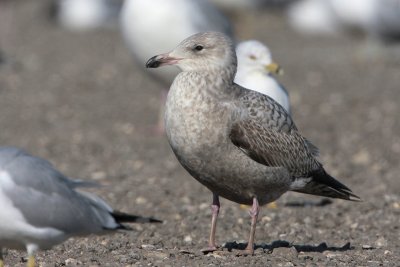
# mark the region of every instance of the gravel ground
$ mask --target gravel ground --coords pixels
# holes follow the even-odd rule
[[[399,228],[400,202],[399,162],[400,150],[399,90],[400,81],[398,56],[391,56],[392,47],[371,58],[365,56],[366,47],[363,41],[340,38],[328,39],[315,39],[298,36],[291,31],[281,14],[263,12],[235,17],[236,29],[241,38],[255,37],[271,46],[275,59],[285,68],[285,75],[279,78],[291,94],[294,118],[301,131],[321,149],[321,160],[328,171],[347,185],[365,201],[360,203],[335,200],[331,202],[320,198],[293,193],[288,193],[277,201],[277,209],[263,207],[256,234],[257,248],[253,257],[236,257],[235,250],[244,247],[250,227],[250,219],[246,210],[224,199],[217,230],[217,241],[225,246],[222,252],[204,256],[198,250],[206,245],[209,230],[211,193],[183,170],[171,152],[166,138],[149,135],[143,129],[157,121],[159,107],[160,85],[143,75],[139,67],[135,65],[117,30],[108,29],[87,33],[71,33],[57,27],[44,16],[45,1],[12,1],[1,5],[3,17],[0,21],[0,47],[3,57],[0,67],[0,141],[2,145],[13,145],[24,148],[34,154],[48,159],[68,176],[97,180],[107,186],[95,191],[121,211],[156,217],[165,221],[160,225],[132,225],[133,231],[98,237],[74,238],[50,250],[37,254],[39,266],[394,266],[400,266],[400,232]],[[5,256],[6,266],[24,266],[25,252],[9,251]]]

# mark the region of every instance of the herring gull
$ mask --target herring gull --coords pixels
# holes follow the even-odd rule
[[[213,32],[205,32],[193,35],[184,40],[171,52],[151,57],[145,65],[149,68],[155,68],[166,65],[176,65],[182,70],[174,80],[167,97],[165,118],[166,132],[170,145],[178,160],[189,173],[213,193],[211,229],[208,248],[202,251],[209,252],[217,250],[215,239],[216,223],[220,207],[219,196],[241,204],[252,205],[250,210],[251,220],[251,229],[247,246],[240,254],[253,254],[256,223],[259,212],[259,206],[276,200],[285,192],[290,191],[355,201],[360,200],[351,190],[328,174],[317,159],[318,149],[300,134],[291,117],[284,108],[271,98],[258,92],[246,89],[234,83],[237,61],[233,41],[223,33]]]
[[[34,253],[40,249],[49,249],[73,236],[82,236],[92,234],[100,234],[120,229],[130,229],[120,223],[127,222],[161,222],[155,219],[126,214],[112,209],[105,201],[93,194],[74,190],[80,187],[93,186],[93,183],[69,179],[54,168],[48,161],[31,155],[20,149],[12,147],[0,147],[0,201],[1,205],[0,214],[0,266],[3,266],[2,248],[17,249],[21,250],[26,249],[28,254],[28,267],[35,266]]]
[[[289,95],[285,88],[276,80],[272,74],[278,74],[282,72],[281,68],[273,61],[269,48],[259,41],[255,40],[249,40],[238,43],[236,47],[237,60],[238,62],[237,72],[235,76],[234,82],[245,88],[257,91],[270,97],[276,101],[290,113],[290,104]]]

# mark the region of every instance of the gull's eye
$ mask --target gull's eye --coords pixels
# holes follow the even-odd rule
[[[253,60],[256,60],[258,58],[254,55],[250,55],[249,58]]]
[[[204,47],[201,45],[196,45],[194,48],[194,50],[199,51],[203,50]]]

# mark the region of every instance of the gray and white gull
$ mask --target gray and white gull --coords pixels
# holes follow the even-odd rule
[[[119,229],[129,229],[121,222],[161,222],[155,219],[121,213],[112,209],[107,203],[97,196],[86,192],[78,191],[74,189],[81,187],[93,186],[93,183],[69,179],[54,168],[48,161],[31,155],[20,149],[12,147],[0,147],[0,266],[4,266],[2,248],[17,249],[26,249],[28,254],[28,267],[35,266],[34,253],[40,249],[49,249],[53,246],[60,243],[73,236],[82,236],[92,234],[100,234]]]
[[[239,43],[236,47],[237,61],[238,61],[237,70],[235,77],[234,82],[248,89],[257,91],[270,97],[276,101],[290,113],[290,104],[289,95],[285,88],[277,81],[273,75],[282,73],[282,70],[279,65],[272,60],[271,52],[268,47],[259,41],[255,40],[247,40]]]
[[[237,62],[234,45],[229,37],[219,32],[206,32],[196,34],[184,40],[171,52],[155,56],[148,60],[145,67],[154,68],[166,65],[177,65],[182,71],[175,79],[168,94],[166,106],[165,121],[167,137],[174,153],[179,161],[188,172],[201,183],[211,190],[213,194],[211,232],[208,247],[203,251],[208,252],[216,250],[215,235],[217,218],[220,207],[219,196],[241,204],[251,205],[251,230],[247,247],[241,254],[253,254],[256,223],[259,212],[259,206],[274,201],[287,191],[294,191],[309,194],[356,201],[360,199],[347,187],[329,175],[317,159],[318,149],[302,136],[290,116],[284,108],[271,98],[258,92],[246,89],[234,83]]]

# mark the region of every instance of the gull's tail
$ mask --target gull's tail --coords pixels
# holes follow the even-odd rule
[[[328,197],[334,198],[338,198],[353,201],[361,201],[360,197],[354,194],[351,189],[346,186],[338,181],[327,173],[326,173],[324,169],[320,169],[320,170],[313,172],[310,176],[312,179],[302,188],[294,190],[293,191],[309,194]]]

